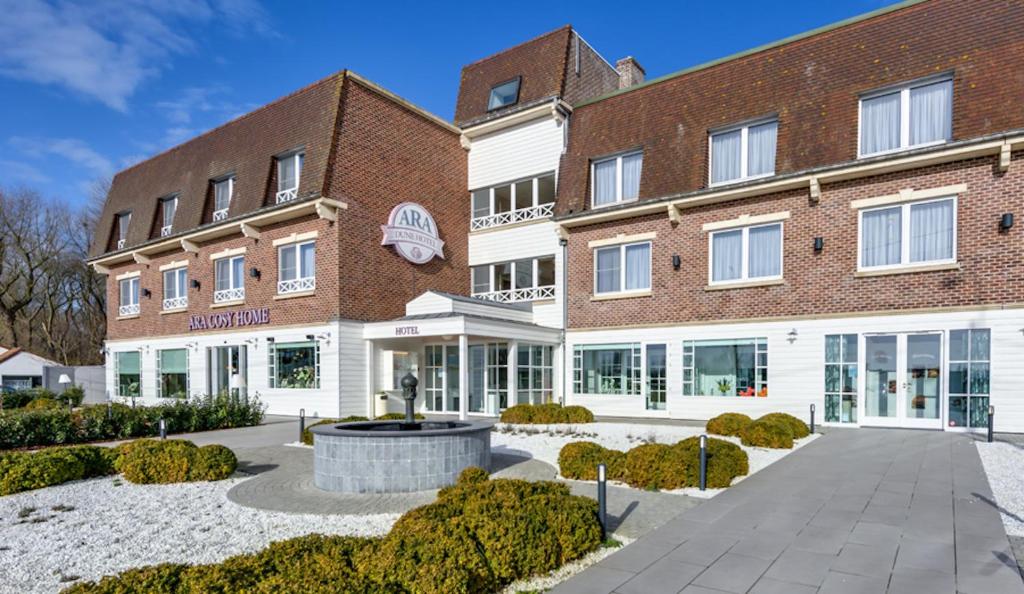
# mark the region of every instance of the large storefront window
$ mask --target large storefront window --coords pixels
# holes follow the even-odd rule
[[[574,350],[574,392],[578,394],[607,395],[641,395],[641,345],[637,343],[621,344],[591,345],[577,345]]]
[[[844,334],[842,335],[826,335],[825,340],[825,421],[839,423],[857,423],[857,415],[858,336],[854,334]]]
[[[319,349],[316,341],[289,343],[275,343],[270,347],[269,372],[269,384],[270,388],[293,389],[314,389],[319,388]]]
[[[990,350],[991,346],[990,329],[972,329],[970,330],[954,330],[950,332],[949,373],[949,412],[948,423],[950,427],[987,427],[990,386]]]
[[[762,338],[693,341],[683,341],[683,394],[701,396],[757,396],[764,397],[768,396],[767,371],[767,338]]]
[[[488,412],[495,414],[499,411],[492,410],[496,401],[498,410],[503,410],[508,407],[508,347],[506,343],[489,343],[487,347],[487,378]]]
[[[116,353],[115,359],[117,383],[117,395],[125,397],[136,397],[140,396],[141,374],[140,352],[136,351]]]
[[[188,349],[171,349],[157,351],[158,378],[157,391],[158,398],[188,398]]]
[[[516,404],[539,404],[551,402],[553,395],[553,366],[552,362],[553,350],[551,346],[520,344],[517,351],[517,381]]]

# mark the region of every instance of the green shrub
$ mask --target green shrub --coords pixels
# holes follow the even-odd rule
[[[793,432],[789,425],[776,420],[766,420],[758,419],[742,430],[740,434],[741,441],[745,446],[785,449],[793,448]]]
[[[751,423],[752,419],[747,415],[739,413],[723,413],[711,419],[707,422],[706,429],[707,433],[729,436],[738,436],[741,430]]]
[[[301,442],[306,445],[313,445],[313,435],[310,430],[313,426],[328,424],[334,424],[352,422],[368,421],[368,417],[358,416],[351,416],[339,419],[329,418],[318,421],[305,427],[301,435]]]
[[[521,404],[510,407],[502,412],[500,421],[509,424],[563,424],[570,423],[577,424],[593,422],[594,417],[591,411],[581,406],[573,406],[563,407],[555,402],[537,405]]]
[[[80,386],[76,385],[72,385],[62,392],[59,397],[59,401],[66,406],[69,400],[74,407],[79,407],[83,402],[85,395],[84,389]]]
[[[594,442],[581,441],[568,443],[560,451],[558,461],[561,476],[569,479],[584,480],[597,480],[597,465],[601,463],[605,464],[607,468],[607,478],[611,480],[624,480],[625,454],[619,451],[606,448]]]
[[[8,410],[24,407],[29,402],[36,397],[36,390],[18,390],[16,391],[0,393],[0,402],[2,402],[2,410]]]
[[[222,446],[206,446],[200,449],[188,440],[161,440],[143,439],[123,446],[120,452],[121,456],[116,468],[131,482],[141,484],[162,484],[199,481],[220,480],[228,478],[234,471],[238,463],[233,453]]]
[[[706,487],[711,488],[724,488],[730,486],[736,477],[745,476],[749,471],[749,462],[747,453],[739,446],[731,442],[715,438],[708,438],[706,446],[707,450],[707,464]],[[678,457],[685,465],[686,482],[684,486],[691,487],[699,487],[699,437],[694,436],[681,441],[671,447],[677,451]]]
[[[50,410],[62,408],[62,404],[54,399],[46,397],[36,397],[24,406],[24,410],[28,411],[43,410]]]
[[[401,421],[405,421],[405,413],[394,412],[392,413],[388,413],[377,418],[374,420],[392,421],[396,420]],[[425,420],[425,416],[419,413],[414,413],[414,419],[419,420]],[[364,418],[359,418],[362,420],[367,420]]]
[[[771,413],[762,416],[757,420],[762,421],[775,421],[787,425],[791,430],[794,439],[801,439],[810,435],[810,433],[808,425],[795,416],[785,413]]]
[[[650,443],[638,445],[627,452],[625,458],[625,482],[634,487],[654,490],[665,489],[675,489],[687,486],[686,464],[681,451],[665,444]]]
[[[529,424],[533,423],[534,413],[535,407],[528,404],[518,404],[507,408],[500,414],[500,421],[504,423],[515,424]]]
[[[61,484],[70,481],[112,474],[114,470],[113,458],[114,449],[95,446],[78,446],[66,448],[55,448],[38,452],[13,452],[0,455],[0,496]]]
[[[594,416],[592,412],[585,407],[577,405],[572,405],[564,407],[564,410],[568,423],[579,424],[594,422]]]
[[[471,466],[464,469],[460,474],[456,482],[461,485],[479,483],[489,480],[490,474],[488,471],[483,468],[476,466]]]

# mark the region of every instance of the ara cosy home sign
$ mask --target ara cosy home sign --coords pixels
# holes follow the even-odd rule
[[[444,258],[443,249],[444,243],[441,239],[434,219],[426,209],[417,203],[405,202],[394,207],[389,216],[388,224],[380,226],[383,233],[382,245],[393,245],[399,254],[409,261],[418,264],[425,264],[435,257]]]

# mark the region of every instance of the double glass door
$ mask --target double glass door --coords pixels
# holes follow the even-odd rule
[[[209,393],[213,395],[228,394],[232,396],[245,398],[247,391],[247,354],[245,346],[223,346],[207,348],[208,378]]]
[[[909,333],[905,334],[882,334],[865,336],[865,349],[864,424],[871,425],[941,429],[943,370],[942,333]]]

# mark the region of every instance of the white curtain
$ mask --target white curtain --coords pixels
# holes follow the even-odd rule
[[[296,245],[285,247],[280,250],[280,280],[294,280],[297,276]]]
[[[163,226],[171,226],[173,222],[176,210],[177,203],[177,199],[168,199],[163,202]]]
[[[625,262],[626,266],[625,285],[625,290],[641,290],[650,288],[650,244],[645,243],[641,244],[631,245],[625,247]]]
[[[601,249],[597,251],[597,293],[613,292],[620,290],[620,249],[617,247],[611,248]]]
[[[770,174],[774,172],[777,140],[777,121],[750,127],[748,134],[748,175],[752,176]]]
[[[243,271],[244,267],[244,258],[236,258],[232,260],[232,284],[231,288],[244,288],[244,275]]]
[[[916,145],[931,142],[951,139],[952,81],[944,81],[916,88],[910,90],[910,139],[911,145]]]
[[[861,242],[862,246],[862,266],[866,267],[899,264],[901,257],[901,228],[902,222],[901,207],[896,207],[885,209],[867,211],[862,214]]]
[[[632,200],[638,197],[642,165],[642,154],[636,154],[630,155],[622,157],[622,200]]]
[[[300,246],[301,277],[306,278],[315,277],[315,244],[311,243]]]
[[[295,166],[297,162],[295,157],[290,156],[279,161],[279,179],[278,190],[281,191],[291,189],[297,187],[297,181],[298,173]]]
[[[900,143],[900,91],[890,94],[863,100],[861,118],[861,153],[867,155],[898,148]]]
[[[910,262],[922,262],[951,259],[953,255],[953,225],[954,213],[952,200],[934,202],[912,205],[910,216]]]
[[[215,261],[215,290],[218,291],[225,290],[231,288],[230,273],[230,259],[224,258]]]
[[[614,203],[616,200],[616,159],[609,159],[594,164],[594,205],[596,206]]]
[[[781,260],[782,234],[781,225],[771,225],[760,227],[754,227],[749,230],[748,251],[749,278],[769,277],[781,275]]]
[[[722,182],[737,179],[741,176],[741,130],[712,135],[712,153],[711,157],[712,173],[712,183]]]
[[[718,281],[734,280],[741,278],[742,256],[742,230],[715,233],[712,238],[712,281]]]

